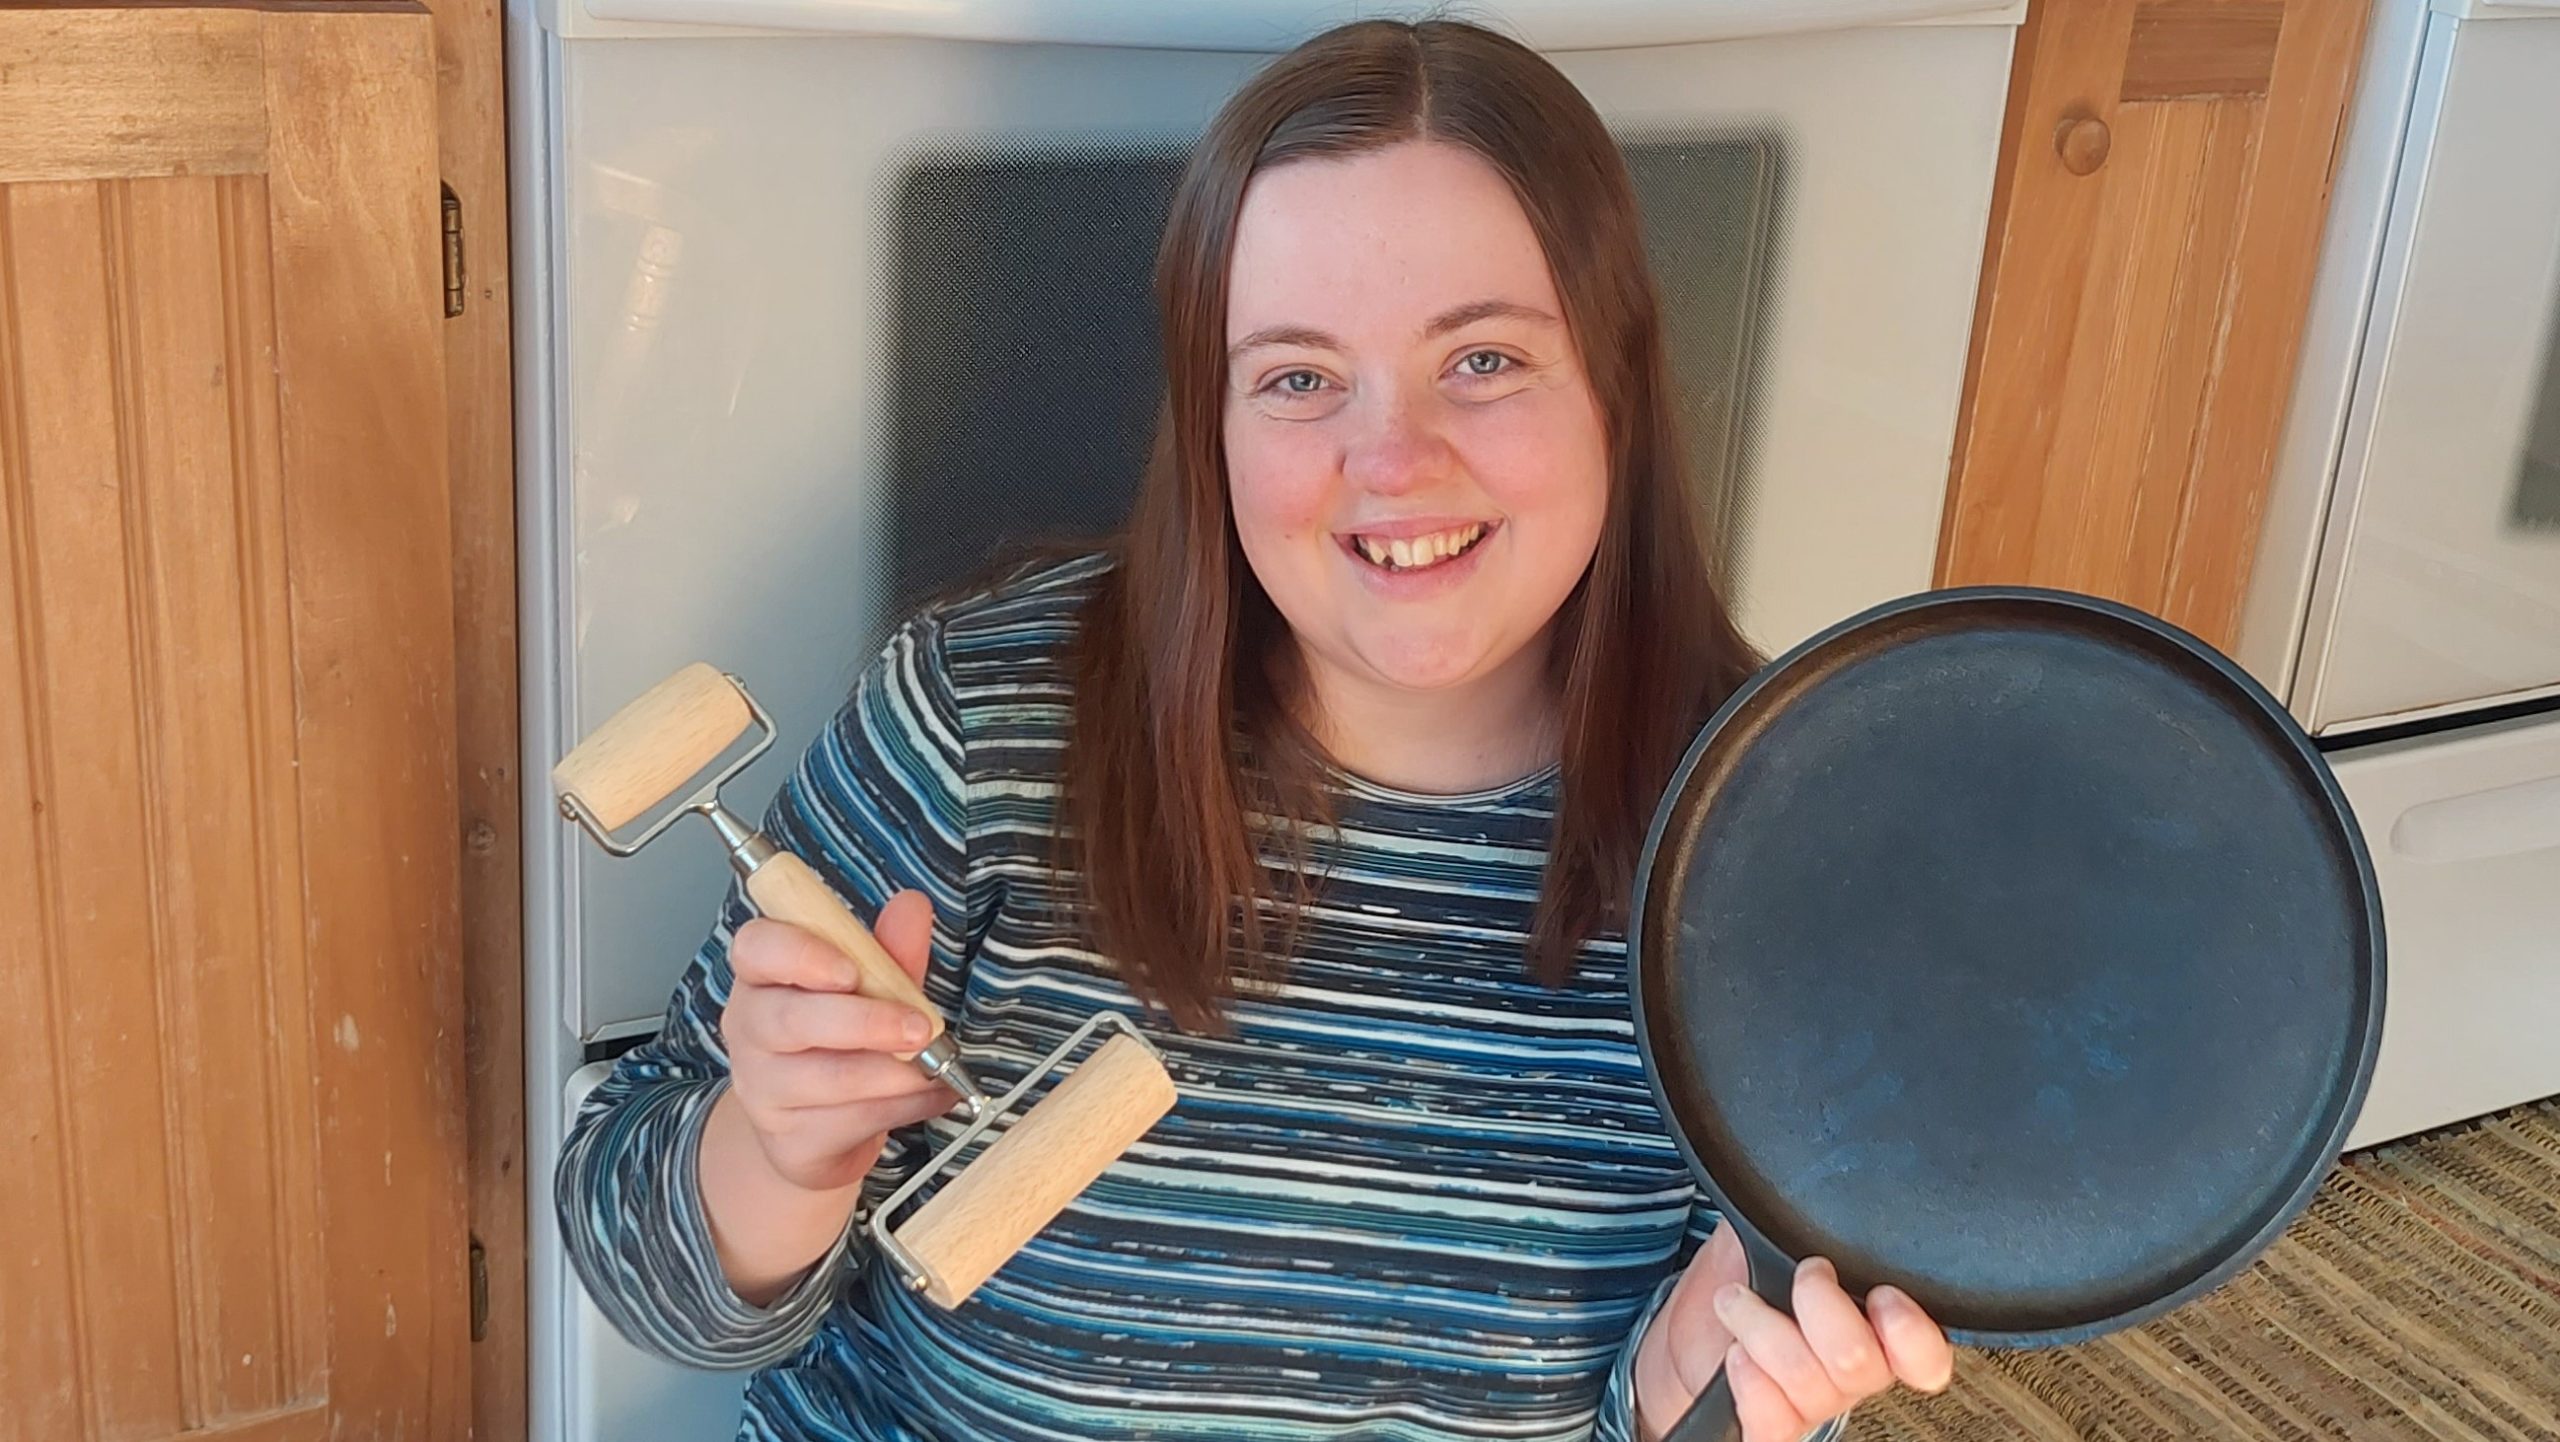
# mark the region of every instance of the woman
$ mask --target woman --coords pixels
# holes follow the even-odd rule
[[[1943,1387],[1952,1357],[1940,1329],[1898,1292],[1851,1298],[1819,1260],[1798,1273],[1795,1322],[1742,1289],[1740,1251],[1696,1195],[1646,1085],[1632,1031],[1622,916],[1646,820],[1686,741],[1756,663],[1709,584],[1683,487],[1657,309],[1625,167],[1594,113],[1557,71],[1519,45],[1462,24],[1366,22],[1324,34],[1263,71],[1217,117],[1177,189],[1157,269],[1168,385],[1162,428],[1128,533],[1108,554],[1037,564],[933,605],[900,627],[772,807],[768,829],[830,876],[945,1012],[989,1087],[1008,1085],[1095,1009],[1121,1009],[1149,1026],[1183,1091],[1175,1111],[966,1305],[947,1314],[909,1295],[848,1227],[951,1135],[950,1096],[887,1053],[920,1041],[913,1012],[850,994],[850,964],[808,935],[727,906],[653,1042],[627,1056],[581,1115],[560,1168],[561,1218],[590,1293],[635,1342],[694,1365],[754,1367],[744,1435],[785,1438],[1617,1438],[1660,1435],[1727,1366],[1751,1442],[1789,1442],[1893,1383]]]

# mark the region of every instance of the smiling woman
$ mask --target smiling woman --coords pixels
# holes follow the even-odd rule
[[[1789,1442],[1892,1383],[1944,1384],[1947,1341],[1907,1297],[1851,1297],[1818,1261],[1797,1278],[1795,1320],[1737,1291],[1741,1253],[1697,1193],[1650,1093],[1634,1036],[1623,913],[1654,802],[1698,726],[1755,666],[1710,580],[1671,412],[1661,323],[1625,163],[1592,108],[1546,60],[1485,29],[1369,21],[1324,34],[1257,75],[1219,114],[1176,186],[1156,271],[1167,393],[1129,532],[1102,553],[1043,562],[959,589],[901,626],[777,801],[766,829],[851,897],[998,1087],[1100,1009],[1146,1014],[1182,1095],[1173,1111],[958,1310],[935,1309],[864,1254],[847,1218],[887,1197],[958,1131],[945,1098],[878,1049],[893,1006],[832,991],[823,943],[729,904],[654,1043],[630,1054],[589,1104],[562,1163],[563,1215],[582,1277],[625,1334],[685,1362],[767,1368],[747,1394],[753,1436],[898,1441],[1116,1436],[1352,1442],[1627,1439],[1677,1416],[1725,1368],[1752,1442]]]

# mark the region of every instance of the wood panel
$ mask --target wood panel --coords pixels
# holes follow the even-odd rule
[[[442,290],[431,23],[422,9],[409,16],[268,17],[276,273],[280,370],[285,377],[287,492],[305,831],[329,840],[312,851],[303,886],[317,900],[309,945],[337,964],[314,968],[315,1033],[333,1040],[323,1093],[334,1128],[383,1147],[338,1147],[323,1170],[332,1216],[332,1400],[347,1435],[449,1437],[468,1415],[468,1306],[454,737],[452,568],[441,345]]]
[[[2346,0],[2037,0],[2021,33],[1938,572],[1939,584],[2031,583],[2106,595],[2160,614],[2222,647],[2232,643],[2294,360],[2366,6]]]
[[[2284,18],[2283,0],[2144,0],[2135,9],[2120,98],[2128,101],[2265,95]]]
[[[290,648],[277,607],[254,601],[280,544],[273,387],[256,364],[274,351],[265,249],[243,245],[231,222],[266,210],[261,177],[22,183],[0,191],[1,270],[10,296],[7,371],[15,706],[26,738],[29,913],[45,923],[18,956],[42,972],[54,1054],[46,1081],[64,1147],[51,1180],[69,1268],[56,1313],[87,1395],[9,1366],[0,1396],[49,1389],[48,1413],[80,1400],[97,1435],[169,1435],[319,1403],[324,1308],[316,1218],[315,1081],[286,1019],[303,983],[299,905],[270,891],[303,864],[291,769]]]
[[[26,1139],[22,1164],[0,1169],[0,1213],[36,1245],[0,1309],[0,1440],[451,1436],[463,1409],[461,1177],[449,591],[428,24],[415,9],[394,15],[226,11],[219,87],[258,93],[257,169],[218,175],[150,175],[116,151],[79,179],[60,155],[11,156],[0,172],[0,503],[9,573],[0,590],[0,883],[7,985],[37,1012],[0,1067],[0,1135]],[[64,11],[0,13],[0,74],[42,61],[66,95],[80,88],[64,57],[97,57],[101,89],[133,78],[132,57],[179,53],[206,30],[201,12]],[[193,85],[201,72],[171,61],[166,84]]]
[[[19,179],[64,179],[257,172],[264,169],[267,123],[261,61],[263,23],[255,13],[224,9],[171,11],[99,10],[36,11],[12,16],[0,102],[0,173]]]
[[[2348,106],[2371,6],[2346,0],[2291,0],[2256,142],[2247,216],[2235,242],[2208,422],[2184,496],[2164,607],[2166,614],[2226,647],[2232,643],[2255,552],[2267,489],[2291,387]]]
[[[528,1432],[524,1064],[515,504],[510,346],[511,304],[502,21],[498,0],[431,0],[438,37],[441,174],[460,202],[465,235],[465,307],[444,325],[453,518],[461,820],[460,854],[470,1147],[470,1228],[484,1255],[486,1326],[472,1350],[472,1435],[481,1442],[521,1442]]]

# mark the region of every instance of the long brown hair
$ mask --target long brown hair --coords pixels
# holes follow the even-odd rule
[[[1683,467],[1656,295],[1626,164],[1598,116],[1564,76],[1525,46],[1472,24],[1373,20],[1332,29],[1273,62],[1230,99],[1194,150],[1173,196],[1155,272],[1167,386],[1157,436],[1117,558],[1088,603],[1077,643],[1073,728],[1065,765],[1063,855],[1081,875],[1094,940],[1138,992],[1188,1026],[1215,1027],[1239,972],[1262,974],[1268,921],[1293,922],[1309,893],[1302,839],[1327,820],[1318,749],[1295,717],[1300,675],[1286,626],[1243,558],[1230,511],[1223,445],[1228,273],[1241,198],[1255,173],[1305,157],[1349,155],[1421,137],[1466,147],[1505,175],[1537,234],[1600,406],[1610,444],[1610,497],[1593,561],[1557,614],[1551,656],[1563,724],[1558,809],[1527,961],[1551,985],[1570,975],[1576,949],[1600,927],[1620,923],[1645,830],[1661,790],[1697,727],[1758,663],[1710,576]],[[1288,848],[1277,881],[1258,848],[1276,835]]]

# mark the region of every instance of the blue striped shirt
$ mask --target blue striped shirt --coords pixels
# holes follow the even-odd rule
[[[1313,839],[1320,886],[1278,987],[1235,1003],[1232,1036],[1192,1038],[1152,1020],[1087,940],[1050,854],[1069,701],[1065,649],[1100,560],[1056,564],[918,615],[895,632],[770,806],[767,832],[808,860],[868,919],[896,889],[929,894],[936,918],[926,985],[990,1092],[1007,1088],[1098,1008],[1125,1012],[1162,1046],[1181,1096],[1173,1111],[964,1305],[948,1313],[907,1291],[854,1227],[799,1285],[766,1308],[747,1305],[723,1281],[694,1173],[701,1130],[728,1072],[718,1022],[731,983],[725,944],[749,914],[735,889],[677,990],[660,1034],[626,1056],[582,1110],[559,1166],[559,1216],[575,1266],[600,1308],[633,1343],[685,1364],[752,1369],[742,1438],[960,1442],[1071,1439],[1630,1439],[1633,1339],[1679,1267],[1713,1226],[1649,1093],[1633,1036],[1626,946],[1616,934],[1590,940],[1566,984],[1549,989],[1528,976],[1524,954],[1555,810],[1554,770],[1470,796],[1415,796],[1334,774],[1336,825]],[[958,1132],[957,1115],[893,1136],[865,1188],[872,1206]]]

